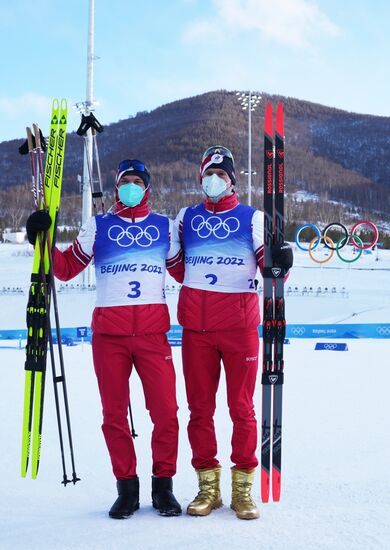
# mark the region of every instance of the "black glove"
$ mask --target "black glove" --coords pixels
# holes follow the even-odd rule
[[[47,231],[51,224],[51,220],[50,216],[45,210],[39,210],[32,213],[28,218],[26,224],[26,230],[28,239],[31,245],[35,245],[38,232],[41,231]]]
[[[292,267],[293,263],[293,252],[291,246],[286,242],[281,243],[277,243],[271,246],[271,251],[273,263],[273,266],[276,267],[284,268],[285,272],[286,272]]]

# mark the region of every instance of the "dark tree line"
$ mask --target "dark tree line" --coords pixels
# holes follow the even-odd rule
[[[262,94],[263,98],[252,119],[252,167],[257,173],[253,179],[253,205],[261,208],[262,201],[263,155],[262,127],[265,103],[270,99],[275,107],[279,100],[283,101],[286,114],[286,188],[289,194],[286,203],[287,227],[310,221],[314,223],[325,224],[338,219],[347,223],[358,215],[366,216],[380,224],[390,216],[390,166],[387,162],[390,152],[389,131],[390,119],[350,113],[291,98]],[[200,200],[199,177],[199,165],[202,152],[211,144],[222,143],[232,150],[235,158],[237,177],[237,187],[241,200],[245,203],[247,180],[239,171],[247,169],[248,116],[241,108],[233,92],[217,91],[170,103],[149,112],[143,112],[107,126],[98,139],[104,190],[112,201],[116,166],[123,158],[138,158],[145,161],[152,175],[152,204],[155,209],[174,217],[180,208]],[[0,227],[18,228],[22,226],[33,205],[32,197],[28,190],[30,179],[28,161],[16,153],[22,139],[0,143]],[[81,208],[78,175],[82,173],[83,141],[73,132],[68,135],[65,161],[62,204],[59,223],[76,229],[80,225]]]

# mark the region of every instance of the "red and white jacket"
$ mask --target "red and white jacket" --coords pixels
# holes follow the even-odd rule
[[[125,304],[105,307],[95,307],[92,320],[92,330],[97,333],[126,336],[168,332],[170,325],[169,312],[166,303],[151,303],[149,304],[129,305]],[[96,236],[96,218],[92,216],[81,229],[78,236],[72,244],[63,253],[56,247],[54,261],[54,273],[57,278],[63,281],[67,281],[73,278],[85,269],[91,261],[94,255],[94,248]],[[183,279],[183,270],[182,253],[176,229],[172,220],[169,220],[169,248],[166,259],[166,267],[172,276],[178,280]],[[116,213],[123,219],[136,224],[145,220],[150,213],[147,193],[140,204],[133,208],[123,208]]]
[[[256,292],[226,292],[207,290],[192,287],[184,284],[180,292],[178,307],[178,319],[181,325],[187,329],[198,331],[236,330],[257,328],[260,323],[259,296]],[[255,211],[252,218],[251,228],[252,234],[253,252],[258,267],[262,269],[263,257],[263,214],[259,211]],[[207,199],[203,203],[207,211],[215,214],[228,212],[239,205],[237,194],[233,194],[222,199],[216,204]],[[182,209],[176,218],[175,223],[179,236],[182,242],[183,220],[187,209]],[[183,273],[185,264],[185,250],[183,250]],[[180,278],[180,270],[177,274]]]

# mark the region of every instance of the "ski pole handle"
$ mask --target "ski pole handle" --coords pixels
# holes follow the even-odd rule
[[[41,144],[40,133],[38,125],[35,123],[33,123],[33,127],[35,140],[36,149],[41,149]]]
[[[27,140],[28,146],[28,152],[31,153],[32,153],[34,149],[33,142],[33,138],[32,134],[31,129],[30,127],[26,127]]]

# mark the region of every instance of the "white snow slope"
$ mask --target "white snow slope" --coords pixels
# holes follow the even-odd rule
[[[283,434],[282,497],[279,503],[260,504],[259,471],[256,476],[254,495],[261,510],[261,520],[247,522],[238,520],[230,509],[230,450],[231,424],[227,410],[225,384],[222,376],[215,419],[219,446],[219,459],[223,467],[223,508],[204,518],[192,518],[184,514],[177,518],[160,518],[150,504],[151,457],[150,444],[151,425],[138,376],[134,373],[131,380],[132,403],[138,437],[136,443],[141,491],[141,510],[128,520],[114,521],[106,514],[116,496],[115,483],[100,427],[101,409],[89,345],[64,348],[77,472],[82,481],[63,487],[51,374],[47,375],[41,464],[37,480],[20,478],[20,454],[24,377],[24,351],[13,347],[16,343],[0,341],[1,398],[0,403],[0,549],[181,549],[337,549],[390,549],[390,441],[388,428],[390,371],[389,364],[390,340],[349,340],[347,352],[314,351],[315,340],[293,339],[285,348],[285,373]],[[310,297],[297,295],[287,298],[287,316],[290,323],[333,322],[390,322],[389,255],[383,252],[378,262],[372,257],[363,258],[351,269],[336,260],[331,268],[313,266],[304,254],[297,254],[296,266],[287,284],[302,290],[303,286],[346,288],[350,296]],[[179,348],[173,348],[173,355],[177,373],[180,431],[178,472],[174,480],[175,492],[184,509],[196,492],[196,478],[189,461],[191,457],[186,431],[188,417]],[[27,292],[31,258],[13,255],[20,247],[0,245],[0,287],[21,286]],[[89,323],[93,301],[89,293],[61,295],[60,312],[63,326],[81,326]],[[0,293],[0,329],[23,329],[27,296]],[[261,387],[259,383],[256,392],[257,418],[261,417]],[[169,300],[172,310],[176,298],[172,295]]]

